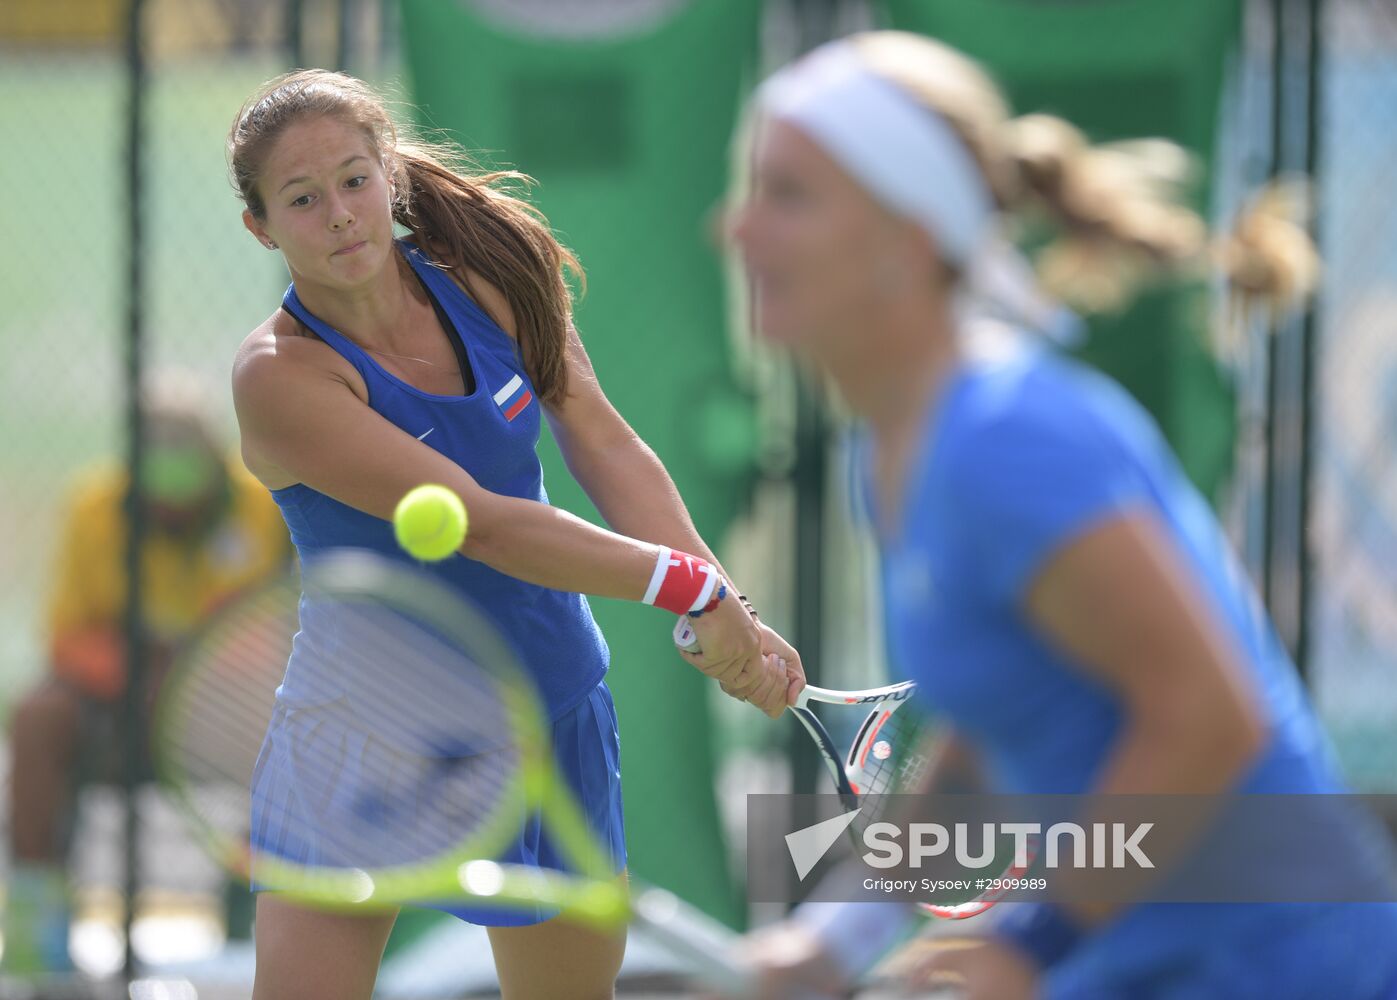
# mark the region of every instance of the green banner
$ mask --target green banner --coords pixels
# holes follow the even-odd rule
[[[1238,0],[886,0],[882,3],[893,26],[938,38],[983,62],[1004,87],[1016,113],[1048,112],[1071,120],[1097,142],[1156,136],[1176,141],[1196,155],[1203,169],[1194,206],[1204,212],[1209,204],[1220,107],[1228,69],[1238,49],[1242,17]],[[1194,482],[1214,498],[1231,468],[1236,419],[1232,390],[1208,350],[1209,299],[1207,289],[1194,285],[1147,293],[1125,314],[1094,318],[1082,356],[1117,378],[1156,416]]]
[[[632,32],[544,37],[457,0],[404,0],[402,14],[412,96],[428,124],[443,128],[488,164],[510,164],[540,180],[534,199],[586,268],[589,287],[577,310],[577,323],[607,395],[669,468],[703,536],[716,546],[752,476],[755,435],[751,408],[734,387],[729,371],[721,264],[709,231],[727,180],[728,144],[756,56],[760,5],[744,0],[703,0],[668,9]],[[713,792],[714,765],[707,683],[673,653],[668,616],[639,604],[594,600],[592,605],[612,649],[611,685],[618,701],[631,869],[733,924],[743,913],[728,869]],[[542,448],[546,481],[553,502],[590,519],[600,520],[549,440]],[[580,4],[572,10],[580,18],[598,13]],[[767,725],[753,709],[752,725]]]

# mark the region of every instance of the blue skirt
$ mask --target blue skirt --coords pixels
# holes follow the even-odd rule
[[[323,847],[289,831],[316,830],[326,814],[324,807],[307,802],[298,792],[298,773],[326,759],[353,760],[356,766],[343,768],[344,799],[356,797],[356,774],[392,772],[394,759],[402,750],[365,732],[362,726],[337,725],[334,718],[345,709],[334,704],[309,707],[294,707],[278,703],[258,761],[252,796],[251,825],[253,850],[304,864],[326,863]],[[604,680],[551,724],[552,746],[556,769],[577,801],[599,845],[610,853],[615,872],[625,868],[627,858],[623,820],[618,723],[614,703]],[[520,831],[507,849],[490,860],[565,871],[570,870],[535,813],[522,821]],[[412,904],[446,912],[472,923],[491,926],[522,926],[540,923],[556,915],[554,911],[461,906],[459,902],[422,900]],[[324,774],[319,768],[313,785],[323,794]],[[253,891],[267,888],[256,883],[254,869]]]

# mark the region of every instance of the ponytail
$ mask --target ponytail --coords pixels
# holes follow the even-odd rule
[[[1207,243],[1207,231],[1200,218],[1178,200],[1190,173],[1190,160],[1178,146],[1157,140],[1092,147],[1070,123],[1048,115],[1029,115],[1004,123],[1001,146],[1010,165],[1011,188],[1002,195],[1005,208],[1014,215],[1042,213],[1058,234],[1037,256],[1037,270],[1045,289],[1081,312],[1103,312],[1121,309],[1151,274],[1179,267],[1197,258]]]
[[[875,31],[853,36],[865,65],[952,125],[979,166],[1003,217],[1029,229],[1038,279],[1050,294],[1083,313],[1122,310],[1149,281],[1171,274],[1201,273],[1208,264],[1221,268],[1239,302],[1267,304],[1274,312],[1293,307],[1313,291],[1320,262],[1303,224],[1304,185],[1288,182],[1268,186],[1251,199],[1227,233],[1215,238],[1183,197],[1194,172],[1190,155],[1173,142],[1144,140],[1093,146],[1076,127],[1059,118],[1038,113],[1012,119],[1000,89],[978,63],[938,41],[905,32]]]
[[[474,270],[503,293],[514,316],[523,363],[541,400],[555,402],[567,394],[566,348],[572,294],[565,279],[565,268],[586,282],[576,255],[558,243],[539,210],[508,189],[526,189],[532,179],[516,171],[472,173],[462,169],[451,149],[417,142],[402,142],[396,150],[400,165],[394,219],[412,231],[419,245],[449,266]]]

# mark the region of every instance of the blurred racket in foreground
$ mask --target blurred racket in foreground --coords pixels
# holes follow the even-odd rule
[[[880,687],[856,690],[835,690],[806,685],[789,709],[816,745],[846,809],[864,808],[849,830],[857,851],[862,849],[862,830],[884,818],[885,806],[893,801],[885,796],[918,791],[932,759],[930,721],[915,703],[916,683],[907,681]],[[812,706],[812,702],[864,715],[846,752],[841,750]],[[965,919],[987,911],[1008,889],[989,890],[971,900],[954,905],[920,903],[923,911],[942,919]],[[676,646],[689,652],[701,651],[688,617],[678,619],[672,635]],[[1034,861],[1034,850],[1030,850],[1027,866],[1008,865],[1000,876],[1000,881],[1022,877]]]
[[[747,981],[725,956],[732,933],[663,890],[627,887],[593,834],[553,762],[548,723],[532,683],[505,641],[480,612],[425,573],[361,550],[345,550],[322,557],[230,605],[181,651],[157,702],[153,740],[160,775],[216,860],[260,888],[282,892],[317,905],[346,908],[423,902],[563,912],[568,918],[610,930],[629,921],[680,959],[710,986],[741,994]],[[573,870],[566,872],[495,862],[534,814]],[[294,699],[275,696],[284,676],[294,676]]]

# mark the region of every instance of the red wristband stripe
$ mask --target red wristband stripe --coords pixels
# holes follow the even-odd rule
[[[716,568],[708,561],[689,554],[662,547],[657,560],[656,577],[663,571],[657,590],[653,578],[646,602],[669,610],[676,614],[684,614],[703,607],[711,597],[717,585],[718,575]]]

